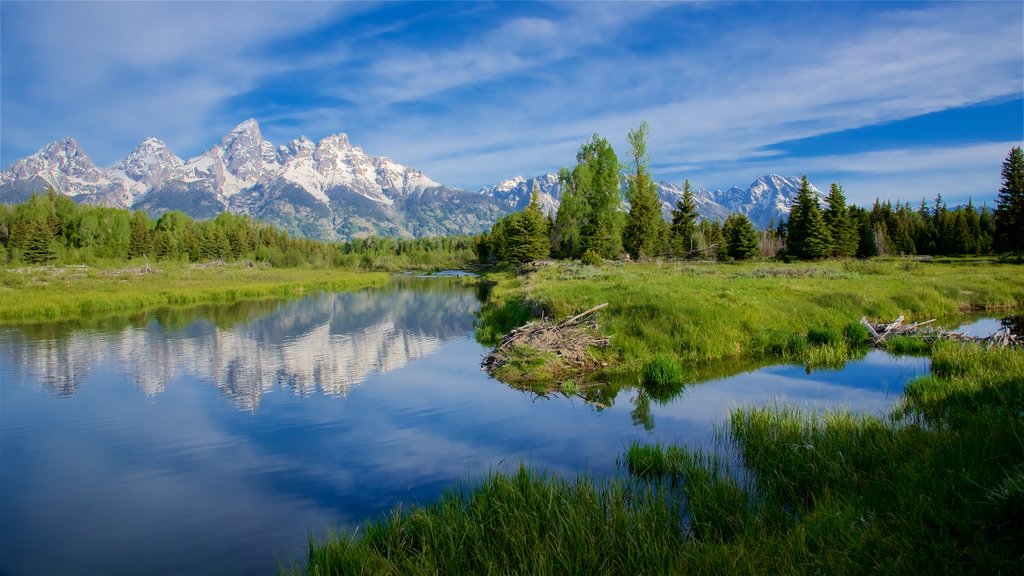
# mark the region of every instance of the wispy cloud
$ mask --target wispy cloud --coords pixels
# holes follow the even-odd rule
[[[215,142],[230,126],[251,114],[261,121],[265,135],[279,142],[303,134],[316,138],[344,130],[370,153],[390,156],[447,183],[472,189],[518,174],[536,174],[570,164],[580,143],[597,131],[624,153],[626,132],[645,119],[652,125],[650,149],[660,177],[717,188],[745,183],[765,172],[814,173],[821,179],[871,184],[900,178],[909,188],[930,169],[945,159],[964,170],[964,177],[949,178],[943,190],[966,192],[972,177],[1005,142],[1005,136],[955,145],[942,141],[910,147],[895,132],[871,154],[845,155],[828,150],[790,154],[776,147],[781,143],[1004,98],[1024,98],[1024,10],[1019,3],[856,4],[838,3],[705,4],[606,3],[426,4],[74,4],[63,10],[4,2],[3,7],[3,164],[60,136],[72,133],[90,153],[113,161],[146,136],[159,135],[181,154],[193,154]],[[974,164],[951,162],[954,157],[973,159]],[[998,160],[988,183],[998,179]]]

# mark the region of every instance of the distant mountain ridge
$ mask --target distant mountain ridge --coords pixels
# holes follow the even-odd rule
[[[211,218],[224,211],[249,215],[296,234],[325,241],[374,235],[414,237],[477,233],[488,229],[499,217],[526,207],[535,184],[546,213],[557,210],[562,190],[556,173],[526,178],[519,176],[473,193],[439,183],[419,171],[386,158],[371,156],[350,143],[346,134],[335,134],[314,142],[304,136],[277,147],[262,138],[258,123],[251,118],[238,125],[211,148],[186,161],[177,156],[158,138],[147,138],[122,161],[109,168],[98,168],[71,137],[49,144],[0,173],[0,202],[18,203],[50,187],[80,202],[143,210],[153,216],[177,209],[195,218]],[[743,212],[760,228],[789,213],[800,179],[770,175],[759,178],[745,190],[736,187],[723,191],[693,191],[701,217],[723,220],[732,212]],[[658,190],[666,217],[682,194],[682,187],[659,181]]]
[[[788,217],[800,188],[801,181],[800,177],[786,177],[770,174],[755,179],[746,189],[735,187],[724,190],[709,191],[703,188],[691,190],[701,219],[724,221],[731,213],[741,213],[746,215],[756,227],[763,229]],[[540,203],[546,212],[555,211],[560,203],[562,189],[557,174],[549,173],[531,178],[517,177],[492,187],[482,188],[479,193],[493,197],[512,210],[522,210],[528,203],[535,184],[538,190]],[[683,186],[660,181],[656,183],[664,217],[671,220],[671,211],[684,194]],[[812,184],[811,190],[823,205],[825,195]]]

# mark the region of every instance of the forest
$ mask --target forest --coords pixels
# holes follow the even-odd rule
[[[148,260],[190,262],[247,260],[281,268],[308,267],[377,270],[428,269],[462,263],[472,256],[473,238],[466,236],[409,239],[386,237],[375,237],[332,243],[291,236],[273,226],[248,217],[224,212],[213,219],[197,221],[179,211],[166,212],[154,220],[143,211],[77,204],[69,197],[57,193],[51,188],[47,193],[33,195],[27,202],[13,206],[0,205],[0,264],[93,264],[140,258]]]
[[[832,257],[866,257],[889,255],[973,255],[1022,252],[1024,233],[1024,154],[1019,146],[1012,148],[1002,166],[1002,183],[994,210],[972,203],[949,207],[939,193],[931,204],[923,200],[916,209],[909,203],[876,200],[871,209],[848,204],[841,184],[832,183],[823,208],[804,175],[789,217],[759,232],[741,212],[730,215],[724,223],[699,219],[690,183],[684,180],[684,194],[672,209],[670,222],[663,219],[655,185],[648,168],[649,156],[646,149],[647,123],[629,132],[630,161],[622,165],[608,141],[596,134],[580,147],[573,169],[561,169],[562,199],[556,214],[543,216],[535,192],[528,208],[500,219],[489,233],[477,238],[476,250],[479,261],[518,264],[541,258],[578,259],[589,262],[618,258],[624,251],[632,260],[659,257],[713,260],[743,260],[759,257],[792,260],[814,260]],[[629,210],[622,210],[620,174],[625,173],[625,187]]]

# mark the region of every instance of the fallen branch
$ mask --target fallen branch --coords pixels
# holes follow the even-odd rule
[[[866,317],[862,317],[861,322],[868,329],[873,345],[881,347],[890,336],[907,336],[918,337],[929,343],[939,340],[947,340],[959,342],[973,342],[993,346],[1021,346],[1024,342],[1019,335],[1013,334],[1009,328],[1001,328],[991,335],[984,337],[972,336],[957,332],[934,328],[929,326],[935,319],[903,325],[904,316],[900,315],[896,320],[890,323],[871,323]]]

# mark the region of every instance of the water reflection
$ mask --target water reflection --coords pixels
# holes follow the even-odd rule
[[[283,388],[301,396],[317,392],[343,396],[373,373],[389,372],[436,350],[442,342],[465,335],[472,330],[473,312],[480,306],[476,287],[443,280],[402,279],[382,289],[340,294],[323,294],[298,301],[245,303],[185,310],[169,310],[88,324],[44,324],[29,327],[0,329],[0,362],[12,367],[25,382],[36,382],[58,397],[72,395],[97,367],[115,367],[142,392],[153,397],[164,392],[169,383],[184,375],[196,376],[218,388],[241,409],[256,410],[264,393]]]

